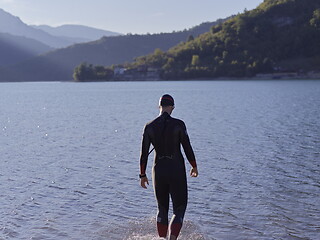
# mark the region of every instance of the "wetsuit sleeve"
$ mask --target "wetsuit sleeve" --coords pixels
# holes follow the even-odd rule
[[[148,158],[148,154],[151,142],[150,139],[148,132],[148,130],[147,126],[145,126],[143,134],[142,143],[141,153],[140,160],[140,174],[145,174],[146,169],[147,165]]]
[[[192,166],[193,167],[197,167],[197,165],[195,157],[190,141],[185,124],[183,122],[182,124],[181,141],[181,143],[183,147],[184,151],[189,162]]]

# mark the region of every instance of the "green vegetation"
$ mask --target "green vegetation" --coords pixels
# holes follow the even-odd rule
[[[315,70],[320,71],[320,0],[265,0],[260,6],[251,11],[246,11],[221,24],[212,27],[211,31],[194,38],[190,36],[186,40],[166,52],[156,49],[153,54],[136,58],[134,62],[124,66],[128,69],[136,69],[142,66],[146,66],[160,69],[160,75],[162,79],[182,79],[228,77],[252,77],[259,73],[286,72],[299,72]]]
[[[113,71],[112,69],[101,66],[93,66],[92,64],[88,65],[87,63],[83,63],[81,64],[75,68],[73,76],[74,80],[79,82],[86,81],[107,81],[112,79],[113,77]]]
[[[309,71],[320,71],[320,0],[266,0],[252,11],[246,11],[220,24],[213,26],[210,31],[195,38],[191,35],[184,41],[165,52],[157,49],[151,54],[136,58],[134,62],[120,65],[132,71],[144,67],[158,68],[161,79],[179,79],[232,77],[236,78],[253,77],[257,74],[290,72],[301,73]]]

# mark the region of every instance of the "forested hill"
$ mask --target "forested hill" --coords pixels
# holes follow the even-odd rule
[[[140,66],[151,66],[161,69],[161,78],[166,79],[179,79],[225,77],[251,77],[259,73],[286,72],[302,72],[314,70],[320,71],[320,0],[266,0],[255,9],[242,13],[217,26],[212,27],[210,31],[194,39],[176,46],[165,52],[158,51],[153,54],[141,57],[125,67],[130,68],[136,68]]]
[[[87,43],[78,44],[65,48],[53,51],[41,56],[36,57],[32,59],[6,68],[0,69],[0,81],[65,81],[72,80],[73,69],[82,62],[86,62],[98,65],[106,65],[119,64],[125,62],[132,62],[137,57],[152,53],[157,48],[166,51],[177,44],[190,38],[195,37],[205,32],[209,31],[211,26],[216,25],[225,20],[218,20],[215,22],[207,22],[186,30],[168,33],[137,35],[130,34],[122,36],[108,37],[104,37],[99,40]]]

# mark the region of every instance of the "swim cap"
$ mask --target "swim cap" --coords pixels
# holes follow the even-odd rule
[[[159,101],[159,105],[162,106],[174,106],[174,101],[173,97],[168,94],[166,94],[162,96]]]

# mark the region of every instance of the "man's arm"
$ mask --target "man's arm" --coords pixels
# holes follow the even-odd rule
[[[147,131],[147,126],[145,126],[142,141],[142,145],[140,159],[140,184],[143,188],[147,188],[146,185],[147,184],[149,185],[147,176],[146,175],[146,170],[149,152],[150,145],[151,143],[149,135]]]
[[[185,124],[183,123],[182,123],[181,142],[182,145],[187,158],[192,167],[190,174],[193,177],[197,177],[198,175],[197,165],[195,156],[191,145],[190,141]]]

